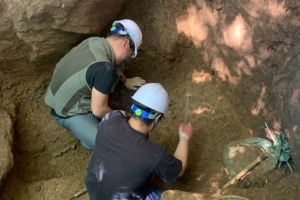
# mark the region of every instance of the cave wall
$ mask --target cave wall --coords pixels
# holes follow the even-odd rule
[[[300,3],[292,0],[280,1],[275,0],[271,1],[250,0],[244,1],[201,0],[171,1],[163,0],[141,4],[136,1],[131,1],[128,7],[136,6],[135,12],[129,9],[124,12],[124,16],[133,16],[141,24],[145,33],[142,47],[144,51],[153,51],[159,55],[163,55],[170,64],[170,69],[179,62],[187,62],[192,72],[189,76],[193,83],[200,84],[211,81],[212,74],[217,75],[224,85],[221,89],[227,96],[242,102],[234,102],[237,114],[241,117],[240,122],[249,127],[256,127],[251,132],[259,132],[261,128],[256,124],[260,122],[261,127],[266,121],[273,132],[283,132],[288,136],[296,171],[300,171],[300,155],[296,152],[300,148],[299,131],[299,83],[299,61],[300,13],[299,9]],[[164,60],[157,60],[157,70]],[[255,117],[255,120],[249,120],[249,114]],[[266,131],[265,135],[255,135],[262,137],[268,136]],[[194,59],[197,55],[199,59]]]
[[[20,118],[25,119],[27,116],[18,116],[20,102],[29,101],[41,97],[49,81],[54,64],[59,59],[77,43],[83,39],[91,35],[100,35],[105,28],[109,27],[130,0],[123,0],[110,1],[100,0],[84,1],[76,0],[66,0],[60,1],[56,0],[44,1],[4,0],[0,2],[0,103],[0,120],[2,127],[0,134],[0,160],[1,164],[0,173],[0,185],[11,169],[14,165],[14,160],[13,151],[17,139],[14,130],[16,123]]]
[[[225,98],[231,99],[238,119],[237,123],[241,123],[248,127],[253,127],[252,132],[256,133],[260,131],[258,124],[263,125],[266,120],[269,124],[271,129],[275,131],[284,131],[289,138],[296,169],[299,172],[300,160],[297,150],[300,142],[298,125],[300,120],[299,97],[300,93],[299,82],[300,75],[299,68],[299,7],[300,3],[291,0],[283,1],[274,0],[270,1],[250,0],[238,2],[232,0],[224,1],[205,0],[143,1],[138,0],[124,1],[47,1],[33,1],[5,0],[0,2],[0,10],[1,14],[0,23],[0,67],[1,85],[0,98],[1,106],[13,119],[17,118],[20,102],[30,101],[34,108],[38,110],[43,101],[40,99],[50,78],[54,64],[66,52],[79,41],[91,35],[100,35],[117,17],[134,19],[141,27],[144,36],[144,40],[139,54],[145,53],[153,61],[151,66],[140,66],[148,69],[143,77],[156,81],[163,81],[168,78],[172,69],[176,68],[178,63],[186,63],[185,68],[180,69],[183,73],[171,78],[185,80],[185,76],[195,84],[199,85],[211,82],[214,76],[223,83],[217,88],[212,88],[223,92]],[[28,135],[24,143],[34,143]],[[24,110],[30,115],[31,110],[24,106]],[[43,151],[44,147],[31,147]],[[119,17],[119,12],[126,6],[126,8]],[[37,119],[44,118],[39,112]],[[9,170],[12,163],[7,162]],[[32,98],[39,99],[38,104]],[[11,155],[10,148],[6,154]],[[50,117],[40,121],[47,121]],[[138,62],[144,63],[137,58]],[[143,74],[142,68],[139,73]],[[10,139],[7,143],[11,145]],[[46,113],[46,108],[42,109]]]
[[[118,0],[114,1],[98,0],[85,1],[75,0],[65,0],[61,1],[55,0],[46,1],[38,0],[35,1],[31,0],[4,0],[0,2],[0,11],[1,15],[0,22],[0,57],[1,67],[11,71],[15,71],[10,66],[17,62],[21,62],[16,71],[26,70],[29,66],[35,65],[41,68],[45,64],[58,59],[80,40],[89,35],[100,35],[104,28],[107,28],[116,18],[129,0]]]

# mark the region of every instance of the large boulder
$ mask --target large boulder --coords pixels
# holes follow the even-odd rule
[[[12,167],[13,167],[14,163],[12,150],[13,138],[13,129],[12,122],[9,116],[4,110],[0,110],[0,127],[1,125],[0,134],[0,186],[2,182],[2,181],[6,176],[9,172]]]
[[[79,40],[90,35],[100,35],[102,31],[112,23],[129,0],[117,0],[113,1],[101,0],[82,1],[78,0],[51,0],[45,1],[39,0],[33,1],[11,0],[4,0],[0,2],[0,10],[1,14],[0,23],[0,61],[8,61],[12,60],[23,59],[41,64],[54,58],[58,58],[72,47]]]

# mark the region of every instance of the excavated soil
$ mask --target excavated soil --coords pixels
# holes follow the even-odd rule
[[[194,130],[193,137],[190,141],[189,152],[189,161],[186,173],[171,186],[166,186],[159,180],[153,180],[162,188],[202,194],[203,199],[207,199],[225,194],[239,195],[251,199],[271,200],[299,199],[299,174],[290,172],[289,168],[285,165],[281,168],[272,170],[256,176],[254,171],[236,184],[222,191],[221,187],[229,180],[222,163],[222,153],[225,146],[232,141],[255,137],[267,139],[264,127],[266,121],[272,130],[273,116],[285,116],[282,110],[278,109],[272,99],[274,94],[269,93],[264,96],[264,87],[269,87],[276,70],[267,67],[251,69],[251,74],[244,75],[235,84],[230,80],[239,75],[231,69],[231,73],[223,78],[219,76],[219,72],[213,69],[201,52],[201,48],[197,48],[191,43],[178,44],[171,52],[167,53],[161,50],[161,46],[169,45],[167,41],[158,40],[160,32],[153,28],[155,23],[159,24],[163,20],[167,20],[153,13],[165,8],[158,6],[165,2],[159,1],[152,4],[147,3],[137,6],[134,11],[128,9],[120,16],[124,18],[128,17],[139,20],[144,30],[145,46],[140,50],[138,58],[127,60],[125,73],[128,77],[139,76],[143,78],[148,82],[159,82],[165,87],[169,94],[170,98],[169,108],[165,117],[149,137],[153,140],[165,146],[170,152],[174,152],[178,141],[178,126],[185,118],[185,105],[187,93],[191,95],[189,114]],[[3,98],[2,103],[10,113],[15,123],[15,137],[14,148],[15,164],[12,170],[2,184],[0,199],[7,200],[14,199],[67,199],[85,187],[83,181],[91,152],[83,148],[75,137],[67,130],[57,125],[49,113],[49,109],[45,104],[43,98],[47,86],[50,80],[56,61],[40,68],[33,68],[31,76],[16,73],[12,75],[10,71],[1,73],[2,83]],[[122,85],[117,85],[116,92],[110,95],[110,105],[115,109],[129,110],[131,103],[131,97],[134,92],[128,90]],[[178,2],[182,9],[188,6],[188,1]],[[4,98],[13,94],[18,94],[18,100]],[[146,12],[150,15],[144,14],[144,19],[139,18],[138,11]],[[89,198],[86,194],[77,199],[82,200]],[[272,57],[267,62],[275,62],[278,58]],[[172,32],[160,33],[172,37]],[[131,6],[140,1],[133,1],[127,6]],[[170,5],[169,10],[176,9],[175,5]],[[265,103],[261,108],[262,96]],[[9,85],[5,84],[5,80],[10,80]],[[227,64],[231,61],[228,57]],[[294,162],[289,162],[292,167]]]

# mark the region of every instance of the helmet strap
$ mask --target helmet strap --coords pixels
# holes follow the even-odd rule
[[[128,35],[128,33],[127,32],[122,30],[121,28],[114,26],[109,30],[114,33],[118,33],[122,35]]]
[[[162,117],[162,115],[157,115],[156,119],[154,121],[153,127],[151,131],[155,128],[156,128],[157,124],[158,124]]]
[[[152,131],[157,125],[156,119],[155,118],[153,126],[151,130]]]
[[[143,110],[134,104],[133,104],[131,108],[131,110],[134,114],[135,112],[135,115],[145,118],[151,119],[155,119],[159,113],[157,111],[155,114],[151,114],[148,112],[144,110]]]

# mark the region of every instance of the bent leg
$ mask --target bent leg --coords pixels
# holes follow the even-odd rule
[[[80,140],[82,145],[87,149],[92,150],[94,149],[96,136],[97,132],[97,128],[100,121],[100,120],[91,113],[86,114],[78,115],[67,118],[61,118],[54,116],[55,121],[60,125],[68,129],[74,134],[76,138]]]
[[[163,190],[162,190],[150,185],[147,191],[145,198],[145,200],[160,200],[160,198],[163,192]]]
[[[97,199],[98,194],[97,196],[98,191],[101,191],[98,188],[98,184],[97,180],[93,174],[89,172],[87,172],[87,174],[84,181],[85,181],[86,188],[89,195],[90,200],[97,200]]]

